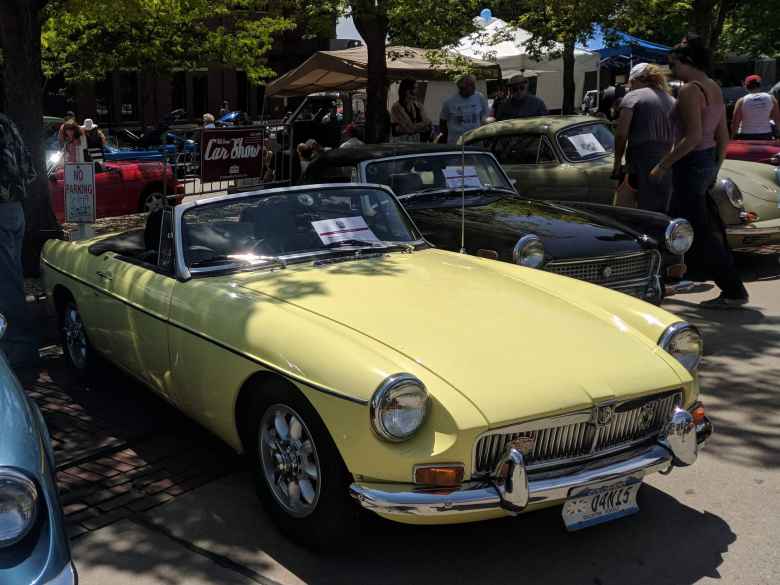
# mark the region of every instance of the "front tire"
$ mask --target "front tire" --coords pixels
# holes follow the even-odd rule
[[[162,192],[155,188],[147,192],[142,195],[140,205],[139,207],[141,212],[148,213],[161,209],[165,206],[165,198]]]
[[[316,550],[334,550],[350,544],[360,531],[361,511],[349,494],[350,475],[324,424],[310,403],[292,386],[282,381],[273,381],[258,391],[249,413],[247,435],[250,441],[248,452],[253,469],[258,496],[280,530],[291,539]]]

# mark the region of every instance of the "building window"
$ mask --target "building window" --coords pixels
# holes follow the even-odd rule
[[[186,72],[182,71],[178,71],[174,73],[172,84],[172,105],[173,109],[182,109],[187,110],[187,93]]]
[[[208,99],[209,95],[208,90],[208,72],[201,72],[199,71],[192,74],[193,108],[192,117],[199,118],[204,113],[208,112]]]
[[[138,121],[140,118],[139,110],[138,73],[135,71],[122,71],[120,74],[120,119],[123,121]]]

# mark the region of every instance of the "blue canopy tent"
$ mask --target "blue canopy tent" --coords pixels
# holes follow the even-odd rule
[[[598,29],[588,43],[586,48],[600,54],[604,65],[621,63],[624,67],[627,61],[629,66],[634,63],[643,62],[666,63],[667,56],[672,47],[648,41],[620,31],[603,31]],[[609,40],[611,46],[607,46]]]

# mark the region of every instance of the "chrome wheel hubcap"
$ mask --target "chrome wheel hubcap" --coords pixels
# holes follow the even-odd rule
[[[163,208],[164,204],[164,199],[161,193],[156,192],[150,194],[146,197],[145,204],[146,211],[150,212],[158,210]]]
[[[71,360],[75,367],[79,369],[84,369],[87,358],[87,342],[83,324],[78,311],[75,307],[71,305],[66,310],[63,326],[64,337],[68,353]]]
[[[310,432],[300,415],[286,405],[275,404],[266,411],[261,421],[259,432],[260,457],[265,478],[276,499],[286,512],[296,517],[306,517],[315,510],[321,492],[321,469],[316,448]]]

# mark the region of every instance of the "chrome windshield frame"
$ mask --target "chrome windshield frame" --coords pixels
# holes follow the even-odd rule
[[[175,271],[177,279],[184,281],[191,280],[193,276],[223,273],[227,271],[246,269],[250,267],[261,268],[273,268],[278,265],[272,260],[254,265],[238,264],[196,268],[188,268],[184,255],[182,222],[185,213],[195,208],[221,202],[237,201],[258,196],[271,196],[275,194],[285,194],[311,191],[316,189],[327,190],[369,188],[384,191],[396,201],[399,211],[407,220],[413,229],[412,236],[420,236],[407,243],[414,246],[424,244],[429,245],[405,208],[389,187],[379,184],[364,183],[333,183],[305,185],[290,187],[280,187],[269,189],[259,189],[234,194],[222,195],[188,202],[177,205],[174,209]],[[337,248],[328,250],[319,250],[308,252],[297,252],[277,257],[282,265],[307,258],[315,259],[343,251]]]
[[[375,184],[373,183],[364,183],[366,180],[366,170],[369,165],[376,163],[388,162],[392,161],[425,157],[437,157],[462,156],[463,154],[484,156],[490,158],[495,165],[499,173],[506,182],[507,186],[503,187],[495,186],[496,189],[509,195],[517,192],[508,175],[493,153],[482,150],[469,149],[468,145],[463,151],[458,147],[448,151],[422,152],[415,154],[393,155],[369,159],[362,161],[357,164],[358,174],[358,180],[363,184]],[[443,192],[448,189],[443,189],[439,191],[431,191],[425,192],[434,194],[438,192]],[[411,194],[396,196],[400,201],[404,198]],[[465,192],[472,191],[478,191],[478,188],[467,188]]]

